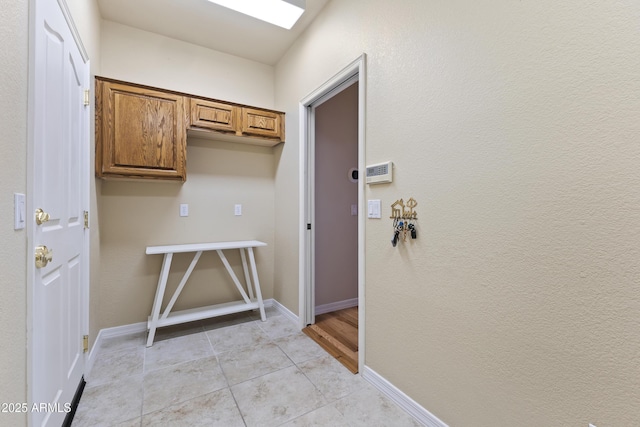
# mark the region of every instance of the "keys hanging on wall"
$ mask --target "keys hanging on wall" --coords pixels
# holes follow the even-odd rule
[[[413,223],[409,223],[409,225],[407,226],[410,231],[410,234],[412,239],[416,239],[417,237],[417,232],[414,224]]]
[[[396,248],[399,238],[400,231],[397,227],[394,231],[394,233],[391,241],[394,248],[395,246]]]
[[[396,247],[401,235],[403,243],[407,241],[407,234],[413,239],[417,239],[417,231],[414,222],[417,218],[417,213],[415,210],[417,203],[416,199],[411,198],[405,203],[403,199],[396,200],[391,206],[391,219],[393,219],[393,225],[394,233],[391,242],[393,247]]]

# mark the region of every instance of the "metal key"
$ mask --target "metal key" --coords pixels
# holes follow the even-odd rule
[[[416,239],[417,237],[417,231],[414,225],[415,224],[409,224],[408,227],[410,231],[411,237],[412,239]]]

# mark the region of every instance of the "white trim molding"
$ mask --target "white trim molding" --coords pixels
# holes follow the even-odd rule
[[[86,360],[85,371],[85,380],[89,379],[94,364],[102,345],[103,340],[116,337],[130,335],[147,331],[147,321],[138,323],[103,329],[100,330]]]
[[[309,161],[314,142],[313,133],[314,127],[312,109],[315,104],[323,102],[342,88],[348,83],[358,82],[358,170],[365,171],[366,109],[366,54],[363,53],[331,78],[299,102],[299,136],[300,140],[299,167],[299,324],[302,328],[313,322],[315,314],[315,295],[313,279],[314,259],[312,255],[313,235],[315,231],[313,209],[313,186],[310,179],[313,175],[313,162]],[[364,365],[366,351],[365,316],[366,281],[365,254],[365,228],[366,224],[365,189],[364,179],[360,179],[358,183],[358,296],[359,303],[358,322],[358,364],[360,371]],[[310,230],[306,224],[312,224]]]
[[[77,44],[81,55],[85,63],[89,61],[89,57],[85,47],[83,43],[79,32],[76,26],[69,8],[66,0],[58,0],[58,3],[62,11],[63,15],[69,26],[73,37]]]
[[[344,309],[358,306],[358,298],[351,298],[353,299],[344,300],[326,304],[319,305],[315,307],[315,313],[316,315],[328,313],[335,311]]]
[[[265,307],[272,307],[282,314],[284,316],[293,322],[297,325],[299,321],[299,317],[279,302],[273,299],[268,299],[264,301]]]
[[[426,409],[420,405],[376,372],[367,366],[365,366],[362,372],[362,377],[367,381],[397,404],[417,421],[428,427],[448,427],[446,424]]]

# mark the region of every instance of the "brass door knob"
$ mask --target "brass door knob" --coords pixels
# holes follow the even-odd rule
[[[47,266],[47,264],[53,260],[52,256],[52,252],[44,245],[36,246],[35,257],[35,263],[37,268],[43,268]]]
[[[43,224],[45,222],[49,221],[50,217],[50,215],[42,210],[41,208],[37,208],[35,212],[35,216],[36,224],[39,225]]]

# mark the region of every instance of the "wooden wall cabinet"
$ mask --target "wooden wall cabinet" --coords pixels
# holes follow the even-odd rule
[[[106,80],[96,79],[96,175],[103,178],[114,177],[164,179],[184,181],[186,177],[186,137],[185,106],[188,102],[184,96],[144,87]]]
[[[233,105],[210,101],[197,98],[190,98],[190,105],[191,110],[190,129],[198,128],[208,130],[224,132],[235,133],[237,128],[238,116],[238,107]]]
[[[284,113],[227,103],[192,97],[190,101],[190,121],[189,130],[196,135],[207,138],[266,146],[274,146],[284,141]]]
[[[164,179],[186,181],[186,155],[187,133],[210,139],[238,142],[266,146],[274,146],[284,141],[284,113],[199,97],[100,77],[96,77],[96,176],[103,178],[135,178]]]
[[[258,136],[273,138],[279,141],[284,139],[284,128],[284,115],[280,113],[243,107],[241,111],[242,118],[241,123],[241,132],[243,135]]]
[[[284,140],[284,113],[256,108],[239,106],[232,104],[211,101],[199,98],[191,98],[191,116],[189,130],[208,130],[242,136],[263,138],[262,143],[254,139],[236,140],[240,142],[254,143],[261,145],[276,145]]]

